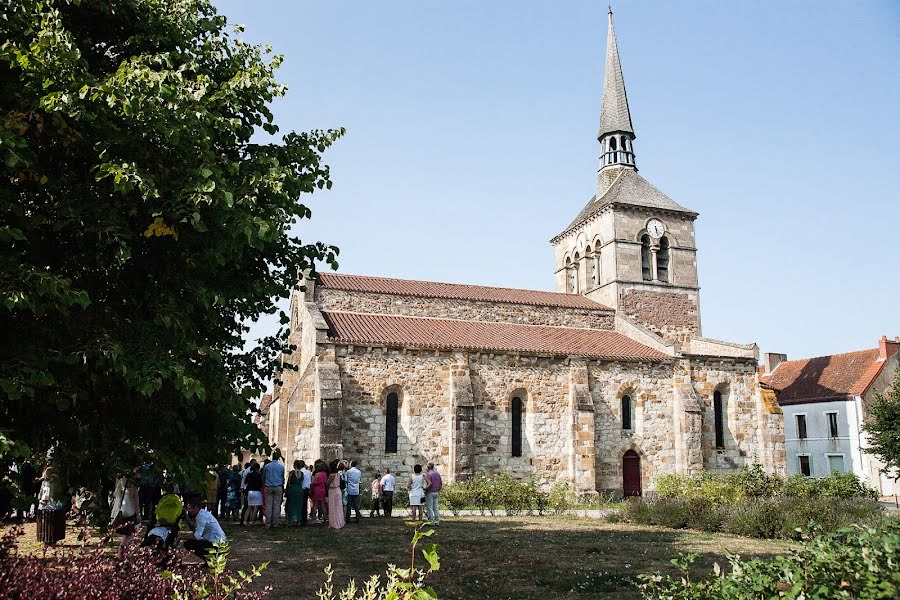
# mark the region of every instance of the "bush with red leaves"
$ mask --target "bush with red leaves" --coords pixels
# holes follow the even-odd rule
[[[52,551],[41,554],[28,555],[19,553],[17,540],[24,532],[20,529],[13,529],[0,538],[0,598],[39,598],[49,600],[123,600],[128,599],[169,600],[178,592],[192,600],[203,598],[215,598],[217,594],[201,591],[221,587],[213,585],[215,579],[227,580],[230,574],[226,572],[214,575],[198,565],[185,565],[175,553],[159,556],[150,549],[137,546],[129,548],[121,559],[101,547],[86,547]],[[226,597],[247,600],[263,599],[268,593],[268,589],[259,592],[238,591]],[[173,579],[172,573],[179,575]]]

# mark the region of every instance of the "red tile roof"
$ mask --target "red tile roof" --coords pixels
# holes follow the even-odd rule
[[[835,399],[862,394],[869,386],[885,363],[879,360],[879,349],[873,349],[784,362],[780,363],[769,376],[760,378],[763,383],[777,391],[780,404],[787,404],[831,398]]]
[[[319,273],[317,284],[325,288],[362,292],[424,297],[545,306],[603,311],[612,311],[612,309],[578,294],[568,294],[544,291],[433,282],[330,273]]]
[[[260,411],[264,413],[267,412],[271,405],[273,400],[272,394],[267,393],[263,395],[260,404]]]
[[[329,327],[329,338],[339,342],[380,345],[392,347],[411,347],[444,350],[462,350],[507,353],[545,354],[566,356],[575,355],[596,359],[633,361],[646,360],[658,361],[672,358],[614,331],[490,322],[400,316],[377,314],[328,311],[322,313]]]

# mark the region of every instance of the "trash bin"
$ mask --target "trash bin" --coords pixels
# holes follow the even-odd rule
[[[64,508],[36,510],[37,541],[46,544],[53,544],[65,538],[66,512]]]

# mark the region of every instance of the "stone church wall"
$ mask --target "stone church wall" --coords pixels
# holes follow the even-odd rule
[[[596,423],[595,432],[596,462],[596,481],[598,490],[608,492],[621,492],[623,479],[622,458],[626,451],[634,450],[641,456],[641,481],[644,492],[652,491],[655,476],[675,471],[675,461],[672,382],[673,364],[659,363],[653,365],[624,363],[601,363],[590,366],[591,393],[595,404]],[[632,430],[622,429],[621,399],[625,394],[632,398]]]
[[[364,473],[388,468],[401,475],[407,475],[416,463],[423,465],[432,460],[444,473],[448,473],[450,448],[450,406],[449,391],[450,371],[453,364],[452,355],[376,349],[369,352],[362,348],[351,350],[345,347],[338,347],[336,360],[341,372],[344,416],[342,437],[344,457],[359,460]],[[397,392],[399,400],[398,450],[396,454],[385,454],[386,420],[384,407],[389,392]]]
[[[504,322],[537,325],[562,326],[612,330],[614,326],[614,312],[557,307],[433,298],[425,298],[372,293],[353,292],[316,286],[316,297],[321,311],[343,311],[470,320],[493,322]]]
[[[710,471],[728,471],[742,466],[764,461],[763,437],[758,424],[760,411],[764,410],[758,392],[757,373],[755,361],[751,360],[708,358],[691,358],[693,386],[703,403],[702,424],[702,445],[704,468]],[[727,417],[724,433],[725,449],[715,449],[715,436],[714,393],[721,391]]]
[[[687,294],[630,289],[622,292],[620,309],[623,313],[633,317],[650,329],[666,339],[683,337],[687,335],[699,335],[699,310],[696,299]]]

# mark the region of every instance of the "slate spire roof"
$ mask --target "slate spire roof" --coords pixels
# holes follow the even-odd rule
[[[569,226],[550,240],[553,242],[603,210],[606,206],[615,205],[623,205],[664,210],[683,213],[692,217],[696,217],[698,213],[684,207],[674,201],[635,171],[630,169],[624,169],[606,191],[599,195],[591,198]]]
[[[609,9],[609,25],[604,84],[602,98],[601,114],[598,138],[602,138],[605,134],[615,132],[626,132],[635,137],[632,125],[630,114],[613,23],[612,11]]]

